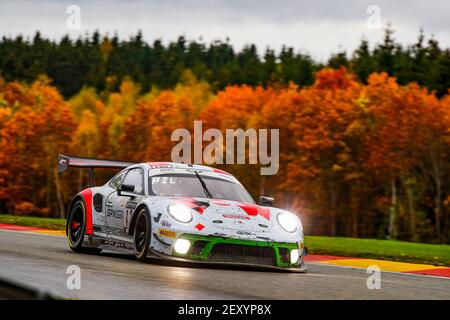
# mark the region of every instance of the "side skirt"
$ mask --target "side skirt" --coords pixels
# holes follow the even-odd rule
[[[94,232],[94,235],[86,235],[84,240],[83,245],[87,247],[99,248],[105,250],[118,252],[130,254],[134,254],[134,243],[132,238],[123,237],[114,235],[109,235],[105,233],[101,232]]]

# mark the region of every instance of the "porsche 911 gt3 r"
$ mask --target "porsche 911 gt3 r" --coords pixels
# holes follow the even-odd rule
[[[303,230],[300,220],[296,215],[281,209],[271,207],[271,198],[261,197],[259,206],[236,178],[230,174],[218,169],[200,165],[191,165],[167,162],[133,163],[109,160],[101,160],[60,155],[58,159],[58,172],[66,171],[70,167],[89,168],[89,187],[74,196],[69,206],[66,231],[70,248],[77,252],[99,253],[102,249],[133,253],[139,261],[151,256],[174,260],[211,263],[249,265],[272,268],[281,268],[300,271],[306,270],[303,260],[305,253]],[[124,169],[102,186],[95,186],[93,168],[117,168]]]

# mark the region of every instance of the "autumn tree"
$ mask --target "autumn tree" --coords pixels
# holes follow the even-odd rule
[[[74,125],[73,117],[67,104],[56,90],[48,84],[45,78],[36,82],[30,87],[15,83],[5,87],[2,96],[7,105],[12,111],[8,118],[2,125],[0,142],[1,148],[0,167],[2,167],[2,190],[1,197],[11,212],[38,213],[44,215],[55,214],[64,216],[63,197],[63,191],[57,173],[55,160],[58,153],[68,152]]]
[[[316,81],[312,87],[303,89],[295,102],[293,116],[289,127],[295,140],[296,152],[292,162],[288,163],[288,181],[291,188],[299,193],[305,193],[314,199],[311,204],[321,204],[315,209],[329,217],[329,232],[333,235],[339,234],[339,214],[343,209],[342,205],[348,201],[352,194],[351,184],[343,181],[358,178],[352,174],[354,169],[353,149],[354,131],[352,131],[359,114],[356,102],[360,94],[361,87],[345,69],[334,70],[326,69],[316,73]],[[357,225],[359,217],[353,216],[353,223]]]
[[[203,132],[211,128],[219,129],[225,138],[227,129],[233,130],[240,129],[246,133],[248,129],[259,130],[258,119],[265,104],[276,96],[275,90],[259,87],[253,88],[249,86],[235,86],[226,88],[224,91],[219,92],[215,98],[204,109],[200,117],[203,122]],[[264,192],[261,188],[262,187],[259,166],[249,164],[249,136],[245,137],[246,145],[246,164],[224,165],[223,169],[231,172],[240,178],[254,196]],[[237,158],[237,141],[234,142],[234,147],[227,144],[224,138],[222,152],[223,157],[231,156],[235,163]]]

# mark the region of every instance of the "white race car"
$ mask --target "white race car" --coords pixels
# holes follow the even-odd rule
[[[89,168],[89,179],[90,187],[74,196],[69,206],[66,231],[70,248],[77,252],[99,253],[102,249],[133,253],[138,260],[144,260],[150,256],[174,260],[204,263],[247,265],[296,271],[306,271],[303,259],[306,254],[302,224],[299,218],[294,214],[271,206],[273,198],[261,197],[259,206],[240,182],[230,174],[218,169],[205,166],[166,162],[136,163],[65,156],[59,154],[58,163],[58,172],[64,172],[70,167]],[[93,168],[119,168],[124,169],[102,186],[94,186]]]

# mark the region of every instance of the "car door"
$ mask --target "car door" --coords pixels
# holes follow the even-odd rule
[[[135,188],[133,192],[123,192],[120,196],[117,191],[117,190],[111,193],[108,197],[106,203],[106,218],[108,233],[111,236],[124,236],[128,238],[130,221],[138,202],[141,201],[144,194],[144,170],[141,168],[133,168],[124,173],[124,177],[120,181],[120,185],[131,185]],[[117,189],[118,184],[114,187]]]

